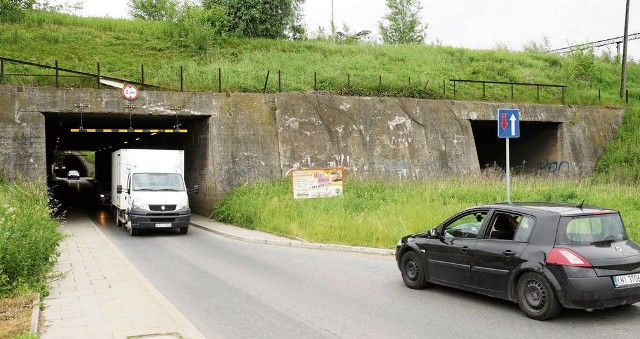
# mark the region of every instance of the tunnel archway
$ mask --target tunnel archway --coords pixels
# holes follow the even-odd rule
[[[557,155],[561,147],[559,135],[562,123],[550,122],[540,122],[520,121],[520,128],[521,133],[520,138],[509,139],[511,170],[516,173],[540,173],[550,161],[557,161]],[[482,171],[496,166],[503,170],[506,166],[506,160],[505,139],[497,138],[497,125],[495,120],[489,121],[470,120],[480,167]]]
[[[79,170],[81,177],[86,177],[98,187],[100,183],[107,183],[111,181],[111,153],[119,149],[127,148],[185,150],[185,177],[188,185],[200,184],[193,173],[200,173],[206,166],[201,159],[201,151],[206,153],[209,129],[208,115],[133,115],[122,113],[99,113],[83,114],[72,112],[42,112],[45,118],[45,134],[47,171],[47,181],[50,187],[60,186],[60,180],[65,180],[69,170]],[[84,154],[89,160],[84,159]]]

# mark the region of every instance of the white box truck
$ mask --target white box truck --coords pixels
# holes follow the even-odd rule
[[[141,229],[176,229],[184,235],[188,232],[191,212],[187,193],[198,193],[198,185],[187,191],[184,179],[184,150],[128,149],[122,149],[112,153],[112,204],[115,211],[117,226],[126,228],[131,236],[137,235]]]

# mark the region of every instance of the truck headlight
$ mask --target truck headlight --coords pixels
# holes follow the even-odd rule
[[[182,203],[178,203],[176,208],[179,210],[184,209],[188,209],[189,207],[189,203],[187,202],[180,202]]]
[[[150,209],[148,205],[141,202],[137,200],[133,200],[132,203],[132,207],[136,209],[150,210]]]

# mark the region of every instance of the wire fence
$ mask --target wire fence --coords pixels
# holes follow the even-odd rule
[[[400,96],[429,99],[489,100],[494,101],[526,101],[544,103],[566,103],[568,85],[462,79],[453,79],[438,81],[423,80],[419,81],[407,76],[405,84],[386,84],[381,74],[373,82],[370,75],[365,84],[361,78],[358,84],[355,83],[353,74],[347,73],[342,84],[336,82],[334,76],[330,82],[321,78],[317,72],[313,72],[312,82],[306,90],[352,96]],[[33,85],[53,85],[57,88],[62,86],[84,88],[121,87],[125,84],[135,85],[141,90],[183,91],[195,91],[185,88],[186,78],[184,67],[180,66],[176,79],[169,83],[177,83],[176,88],[149,83],[145,77],[145,66],[141,65],[138,79],[125,79],[104,75],[101,71],[101,64],[97,61],[95,72],[84,72],[61,67],[56,60],[53,66],[9,58],[0,57],[0,84],[21,82],[9,80],[20,77],[38,80],[28,82]],[[209,91],[256,92],[261,87],[263,93],[273,93],[293,90],[285,88],[284,71],[278,70],[273,74],[268,69],[261,86],[252,86],[250,90],[241,86],[224,85],[224,79],[235,75],[223,76],[224,70],[218,66],[217,73],[212,78],[214,83],[209,86]],[[19,72],[7,72],[8,65],[18,65],[27,66]],[[598,89],[597,100],[602,102],[602,90]],[[628,104],[629,98],[628,89],[624,99]],[[39,72],[32,72],[38,68]]]

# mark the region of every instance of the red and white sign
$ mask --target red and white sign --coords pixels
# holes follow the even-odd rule
[[[130,84],[125,84],[122,89],[122,96],[127,100],[132,101],[138,98],[139,94],[139,92],[135,86]]]

